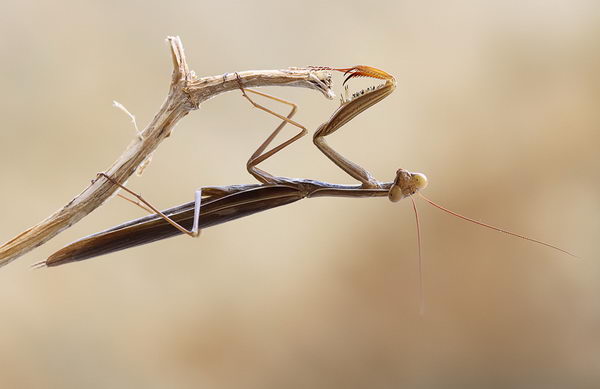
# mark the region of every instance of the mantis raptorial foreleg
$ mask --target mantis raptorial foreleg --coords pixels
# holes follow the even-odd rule
[[[353,77],[367,77],[385,80],[384,84],[378,87],[369,88],[353,94],[351,98],[342,102],[342,104],[334,113],[329,120],[322,124],[314,134],[313,141],[318,148],[333,162],[351,176],[361,182],[364,188],[378,188],[378,182],[368,171],[341,155],[327,144],[324,137],[329,135],[341,127],[360,113],[377,103],[394,91],[396,83],[394,77],[387,73],[381,70],[367,66],[357,66],[349,68],[324,68],[339,71],[343,71],[347,75],[344,84]]]

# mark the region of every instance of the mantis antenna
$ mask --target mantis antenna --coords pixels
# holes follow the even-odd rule
[[[575,258],[580,258],[580,257],[566,250],[554,245],[522,235],[476,220],[465,216],[454,211],[448,209],[431,200],[419,192],[418,194],[421,198],[433,206],[449,214],[457,217],[464,220],[489,229],[528,241],[542,245],[548,247],[566,254]]]

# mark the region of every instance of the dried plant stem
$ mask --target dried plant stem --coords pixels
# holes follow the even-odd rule
[[[105,173],[123,184],[155,150],[164,139],[168,137],[177,122],[191,111],[197,109],[202,102],[224,92],[238,89],[237,79],[235,74],[198,78],[190,71],[186,62],[182,44],[179,37],[168,37],[174,68],[169,93],[161,108],[152,121],[113,164]],[[28,229],[0,246],[0,266],[4,266],[20,256],[48,241],[62,231],[76,223],[99,206],[119,188],[104,178],[96,180],[61,209],[38,224]],[[284,70],[246,71],[237,73],[246,87],[269,86],[275,85],[305,87],[321,91],[328,98],[334,97],[330,87],[330,73],[309,68],[293,68]]]

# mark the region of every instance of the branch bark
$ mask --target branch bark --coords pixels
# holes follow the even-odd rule
[[[182,43],[179,37],[168,37],[174,68],[168,96],[153,120],[110,167],[105,173],[123,184],[133,174],[156,149],[163,140],[169,136],[176,123],[191,111],[198,109],[201,103],[221,93],[238,89],[237,77],[235,73],[199,78],[189,69],[186,61]],[[83,191],[62,208],[44,220],[0,246],[0,266],[3,266],[46,242],[64,230],[76,223],[99,206],[119,188],[103,178],[94,181]],[[319,71],[309,68],[292,68],[283,70],[245,71],[237,73],[245,87],[274,86],[274,85],[304,87],[320,91],[328,98],[332,98],[330,73],[323,71]]]

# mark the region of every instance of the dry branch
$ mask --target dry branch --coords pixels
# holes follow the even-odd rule
[[[217,76],[198,78],[190,71],[186,62],[182,44],[179,37],[168,37],[168,42],[170,47],[174,68],[169,93],[161,108],[149,125],[143,131],[140,136],[136,138],[105,173],[123,183],[136,171],[170,133],[179,120],[193,110],[197,109],[202,102],[221,93],[238,89],[237,79],[234,73]],[[32,227],[0,246],[0,266],[4,266],[20,256],[48,241],[62,231],[76,223],[99,206],[119,188],[103,178],[96,180],[61,209],[38,224]],[[309,68],[292,68],[283,70],[247,71],[237,73],[246,87],[269,86],[273,85],[304,87],[321,91],[328,98],[334,97],[330,87],[330,73]]]

